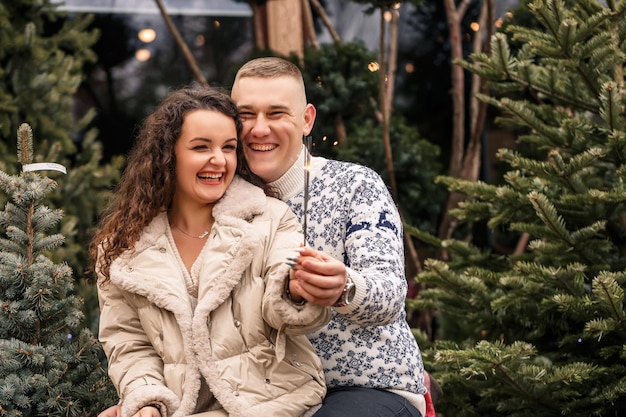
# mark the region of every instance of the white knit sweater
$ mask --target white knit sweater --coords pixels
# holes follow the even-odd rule
[[[404,271],[403,233],[401,220],[389,192],[379,175],[367,167],[313,156],[311,167],[307,228],[309,245],[343,262],[356,286],[356,296],[348,306],[335,309],[329,325],[308,336],[322,361],[328,388],[344,386],[360,386],[389,390],[404,396],[425,416],[423,364],[419,348],[406,320],[405,305],[407,286]],[[291,208],[302,223],[303,214],[304,159],[303,152],[289,171],[271,185]]]

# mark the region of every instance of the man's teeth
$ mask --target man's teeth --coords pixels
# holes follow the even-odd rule
[[[220,174],[207,174],[203,175],[198,175],[199,178],[207,180],[214,179],[219,179],[223,176]]]
[[[252,144],[251,143],[250,148],[256,151],[268,151],[272,150],[276,148],[276,145],[270,144]]]

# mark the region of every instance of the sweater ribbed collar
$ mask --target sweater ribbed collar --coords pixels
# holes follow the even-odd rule
[[[290,168],[279,178],[275,181],[268,184],[271,188],[277,191],[281,200],[285,201],[291,198],[299,192],[303,190],[304,184],[304,146],[298,158]]]

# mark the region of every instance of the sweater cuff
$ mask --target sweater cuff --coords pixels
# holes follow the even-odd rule
[[[364,277],[360,274],[348,267],[346,267],[347,276],[351,279],[355,286],[356,291],[353,300],[347,305],[343,307],[333,307],[334,310],[341,314],[347,314],[357,309],[362,303],[365,298],[366,294],[366,283]]]

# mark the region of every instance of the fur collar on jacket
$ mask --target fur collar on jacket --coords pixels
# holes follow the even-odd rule
[[[262,213],[266,203],[266,197],[262,189],[249,183],[236,175],[224,195],[215,205],[213,209],[213,215],[216,224],[221,224],[235,226],[246,229],[246,225],[253,217]],[[158,215],[146,228],[135,245],[135,251],[138,252],[147,247],[154,245],[159,237],[164,235],[168,226],[166,222],[160,221]]]

